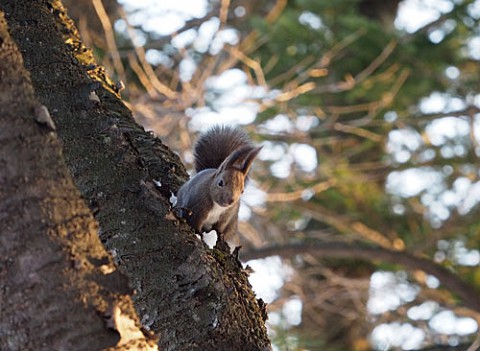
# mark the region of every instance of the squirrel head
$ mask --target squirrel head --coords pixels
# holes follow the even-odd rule
[[[255,158],[263,147],[244,146],[231,153],[222,163],[215,173],[211,186],[211,190],[212,200],[222,207],[228,207],[233,205],[239,201],[240,197],[244,190],[245,185],[249,170]]]

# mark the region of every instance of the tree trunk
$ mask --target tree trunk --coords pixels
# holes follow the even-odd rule
[[[77,185],[100,224],[100,238],[108,250],[113,254],[120,269],[129,277],[131,286],[135,289],[135,305],[145,328],[159,332],[161,350],[262,350],[270,348],[263,317],[264,313],[251,290],[247,277],[234,257],[215,250],[209,251],[186,224],[178,224],[165,218],[171,208],[168,199],[186,178],[186,173],[177,156],[155,138],[134,122],[130,112],[119,99],[114,86],[106,77],[103,68],[96,66],[91,53],[81,43],[77,31],[59,1],[1,0],[0,7],[5,13],[13,37],[19,45],[39,98],[50,110],[64,148],[65,159]]]
[[[83,201],[69,174],[62,155],[61,146],[45,108],[37,102],[27,73],[24,69],[21,55],[8,33],[3,15],[0,11],[0,350],[99,350],[126,342],[125,336],[115,331],[117,321],[111,312],[130,315],[132,323],[136,318],[132,302],[125,294],[129,289],[125,277],[115,270],[113,263],[98,238],[96,223]],[[145,339],[137,326],[137,336]]]

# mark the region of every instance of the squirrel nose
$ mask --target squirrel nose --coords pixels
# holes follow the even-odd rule
[[[227,197],[223,199],[225,200],[224,201],[225,205],[229,206],[233,204],[234,202],[234,201],[233,197]]]

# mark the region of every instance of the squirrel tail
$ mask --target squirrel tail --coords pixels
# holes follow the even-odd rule
[[[195,169],[197,173],[205,169],[214,168],[214,169],[218,168],[227,157],[234,151],[243,146],[251,146],[252,144],[246,132],[240,129],[226,126],[215,126],[206,132],[201,134],[195,145],[194,150]]]

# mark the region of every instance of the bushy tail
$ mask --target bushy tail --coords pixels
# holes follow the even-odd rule
[[[227,157],[234,151],[243,146],[250,146],[252,144],[246,132],[238,128],[223,126],[215,126],[206,132],[201,134],[196,143],[194,149],[195,168],[197,173],[205,169],[212,168],[217,169]]]

